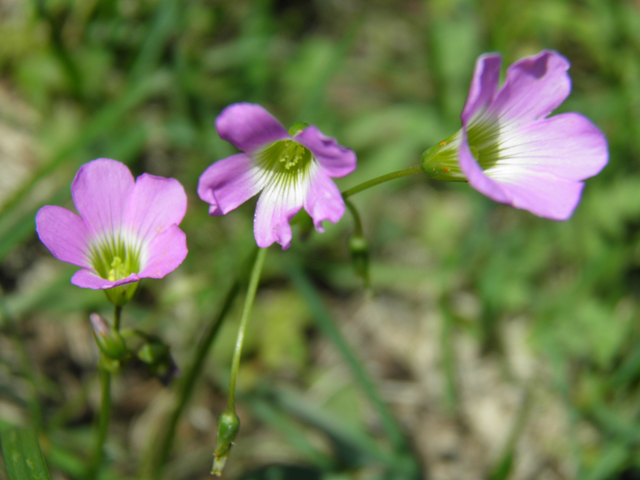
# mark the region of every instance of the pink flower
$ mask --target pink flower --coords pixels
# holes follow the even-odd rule
[[[277,241],[285,250],[290,246],[292,234],[289,222],[300,209],[304,208],[313,219],[316,230],[323,232],[322,221],[327,220],[335,223],[343,216],[345,207],[341,194],[330,177],[342,177],[352,172],[356,166],[356,157],[354,152],[337,144],[335,140],[324,136],[316,127],[299,124],[293,126],[289,132],[260,105],[240,103],[225,108],[216,120],[216,126],[220,136],[244,152],[216,162],[203,173],[199,180],[198,193],[201,199],[210,204],[209,213],[214,216],[227,214],[260,192],[254,219],[254,233],[258,247],[267,247]]]
[[[40,239],[57,259],[82,267],[71,279],[72,283],[81,287],[95,289],[109,289],[138,281],[142,278],[161,278],[179,266],[187,255],[186,236],[178,227],[186,212],[187,198],[182,186],[175,180],[143,174],[135,181],[129,169],[122,163],[108,159],[98,159],[81,166],[71,186],[72,195],[75,206],[80,215],[58,206],[46,206],[40,209],[36,217],[36,229]]]
[[[427,174],[437,179],[468,181],[470,185],[493,200],[527,210],[539,216],[557,220],[568,220],[579,202],[585,179],[596,175],[608,162],[607,142],[603,134],[586,118],[576,113],[565,113],[547,118],[569,95],[571,88],[567,60],[556,52],[544,51],[535,56],[523,58],[508,68],[504,84],[499,89],[500,57],[495,54],[481,55],[477,61],[469,94],[461,116],[462,130],[423,154],[422,166]]]

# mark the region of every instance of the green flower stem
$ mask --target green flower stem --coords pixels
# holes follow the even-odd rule
[[[114,329],[119,332],[120,326],[120,320],[121,316],[122,306],[115,305],[114,316]]]
[[[226,412],[235,412],[235,399],[236,381],[239,369],[243,342],[246,328],[255,297],[267,249],[265,248],[260,248],[253,267],[245,300],[234,353],[233,355],[229,388],[228,400]]]
[[[208,325],[191,361],[180,378],[176,395],[176,400],[167,422],[166,427],[161,431],[159,440],[151,446],[152,450],[147,460],[146,471],[148,475],[144,478],[159,479],[161,471],[169,455],[179,420],[190,398],[198,378],[201,372],[207,355],[211,346],[214,342],[220,329],[232,307],[235,300],[240,290],[241,285],[246,277],[247,268],[241,268],[239,274],[229,289],[226,295],[218,313]],[[258,249],[255,247],[246,263],[248,265],[253,263]]]
[[[247,324],[253,304],[266,254],[266,248],[260,248],[252,269],[248,288],[243,309],[234,352],[232,362],[230,377],[228,399],[226,409],[219,415],[215,450],[211,474],[217,476],[221,475],[240,425],[240,421],[235,411],[236,383],[239,368],[243,342]]]
[[[89,480],[95,479],[103,461],[104,455],[104,447],[111,415],[111,400],[110,396],[111,384],[111,373],[104,368],[100,368],[101,398],[101,405],[98,423],[98,431],[92,459],[85,478]]]
[[[416,166],[406,169],[386,174],[367,181],[353,187],[342,192],[343,199],[382,183],[395,179],[424,172],[419,164]]]
[[[354,235],[359,237],[363,237],[363,227],[360,215],[355,206],[351,201],[345,198],[344,201],[347,208],[352,215],[354,222]]]
[[[96,441],[92,458],[86,477],[87,480],[91,480],[96,478],[104,457],[104,445],[106,440],[111,414],[111,373],[104,366],[100,366],[101,404],[98,422],[98,428]],[[120,321],[122,306],[116,305],[114,311],[114,328],[117,332],[120,325]]]

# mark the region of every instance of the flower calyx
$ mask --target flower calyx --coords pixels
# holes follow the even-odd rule
[[[460,132],[457,133],[425,151],[422,155],[420,164],[422,169],[426,175],[435,180],[444,181],[455,181],[459,182],[466,181],[466,177],[459,166],[458,150],[461,143],[461,139]]]

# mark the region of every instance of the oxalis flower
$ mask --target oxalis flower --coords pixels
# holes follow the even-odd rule
[[[323,232],[322,221],[327,220],[335,223],[343,216],[345,207],[341,194],[330,177],[342,177],[352,172],[356,166],[356,157],[354,152],[337,144],[335,140],[324,136],[316,127],[300,123],[293,125],[289,132],[260,105],[240,103],[225,108],[216,120],[216,127],[221,138],[231,143],[243,152],[216,162],[203,173],[199,180],[198,193],[201,199],[210,204],[209,213],[214,216],[227,214],[261,191],[257,205],[254,220],[254,234],[259,247],[267,247],[277,241],[285,250],[290,246],[292,234],[289,222],[297,212],[304,208],[312,218],[317,231]]]
[[[36,229],[40,239],[57,259],[82,267],[71,279],[72,283],[81,287],[95,289],[105,289],[110,300],[119,306],[125,304],[134,293],[138,281],[142,278],[161,278],[179,266],[187,255],[186,236],[178,227],[186,212],[187,198],[182,186],[175,180],[144,174],[135,180],[127,167],[122,163],[108,159],[98,159],[81,166],[71,186],[72,198],[79,215],[59,206],[45,206],[38,211],[36,218]]]
[[[500,56],[495,54],[481,55],[477,61],[469,94],[461,115],[462,129],[451,137],[423,154],[422,167],[426,174],[436,179],[466,181],[477,190],[494,200],[527,210],[539,216],[557,220],[568,220],[578,203],[583,187],[582,180],[595,175],[606,165],[608,157],[606,138],[587,118],[575,113],[565,113],[545,118],[567,98],[571,89],[570,79],[567,73],[569,62],[559,54],[549,51],[543,51],[537,55],[521,59],[508,68],[504,84],[499,89]]]

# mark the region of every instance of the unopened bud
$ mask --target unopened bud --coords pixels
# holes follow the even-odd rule
[[[102,353],[108,358],[112,360],[120,360],[124,358],[128,352],[124,341],[118,332],[114,329],[101,317],[97,313],[92,313],[89,317],[93,330],[95,340]]]
[[[214,460],[211,472],[212,475],[220,476],[230,452],[232,445],[240,426],[240,420],[234,411],[224,411],[218,418],[218,428],[217,433],[216,448],[214,452]]]

